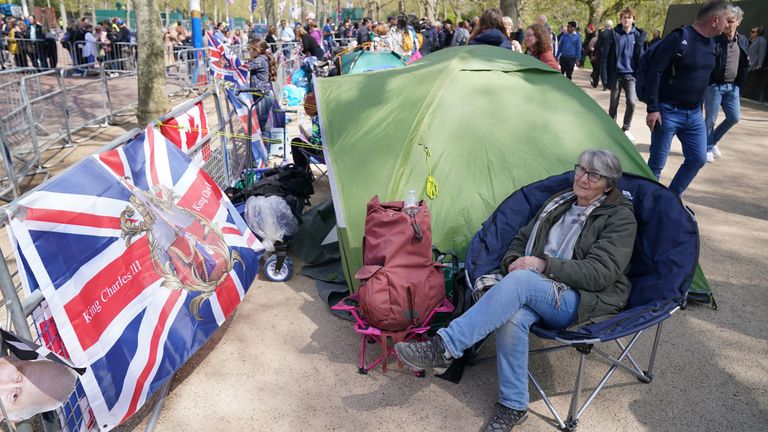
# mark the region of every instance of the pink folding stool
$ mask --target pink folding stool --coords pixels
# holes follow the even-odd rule
[[[386,332],[369,324],[360,310],[358,293],[354,293],[340,301],[330,308],[339,311],[345,311],[350,313],[355,320],[353,330],[361,335],[361,350],[358,370],[359,374],[366,374],[381,362],[383,371],[386,372],[388,358],[396,355],[394,348],[394,343],[390,344],[384,339]],[[453,304],[446,298],[435,308],[429,314],[420,326],[407,329],[402,341],[415,340],[423,340],[427,331],[431,328],[430,323],[437,313],[451,313],[455,310]],[[366,344],[377,342],[382,348],[381,354],[366,365]],[[416,376],[424,376],[424,371],[416,372]]]

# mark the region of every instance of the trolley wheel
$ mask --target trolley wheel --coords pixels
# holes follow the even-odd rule
[[[283,282],[287,280],[292,276],[293,268],[293,262],[291,256],[285,256],[279,270],[277,267],[278,255],[272,255],[265,261],[264,270],[264,274],[267,280],[274,282]]]

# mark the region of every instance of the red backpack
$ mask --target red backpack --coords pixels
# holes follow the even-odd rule
[[[422,324],[432,310],[441,304],[445,296],[444,277],[439,263],[432,262],[432,240],[429,209],[423,201],[419,202],[418,212],[413,219],[403,211],[403,201],[380,203],[377,195],[368,203],[365,225],[365,234],[363,244],[363,266],[354,277],[361,281],[359,292],[360,307],[367,321],[372,325],[388,333],[396,342],[402,339],[408,329]]]

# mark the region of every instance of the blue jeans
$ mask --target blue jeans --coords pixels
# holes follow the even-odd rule
[[[725,83],[723,84],[714,84],[708,87],[704,96],[705,121],[707,136],[707,151],[710,151],[722,138],[740,119],[740,90],[738,86],[732,83]],[[715,124],[721,105],[726,118],[715,129]]]
[[[659,103],[662,124],[655,127],[651,135],[650,155],[648,162],[649,167],[657,179],[665,165],[673,137],[677,135],[681,143],[684,157],[684,161],[678,170],[669,186],[670,190],[678,195],[682,194],[706,162],[707,143],[706,138],[706,130],[703,117],[700,108],[692,109],[683,109],[667,103]]]
[[[499,402],[509,408],[521,410],[527,409],[529,400],[528,387],[528,338],[531,325],[540,321],[548,327],[558,329],[565,328],[575,320],[580,299],[579,293],[572,289],[565,290],[560,295],[560,304],[556,307],[553,281],[536,272],[528,270],[515,270],[494,286],[471,308],[447,327],[438,331],[448,350],[454,358],[459,358],[465,350],[495,330],[496,335],[497,364],[500,392]]]

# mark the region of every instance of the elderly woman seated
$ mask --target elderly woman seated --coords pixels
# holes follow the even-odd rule
[[[465,313],[427,341],[398,343],[395,348],[402,361],[413,369],[446,368],[468,348],[495,330],[500,393],[494,416],[482,428],[487,431],[507,431],[527,419],[528,393],[528,336],[530,327],[535,323],[554,329],[561,329],[598,317],[620,312],[626,304],[631,288],[627,275],[637,228],[632,205],[617,187],[623,171],[616,155],[604,150],[587,150],[581,154],[576,165],[572,189],[557,193],[546,202],[531,221],[516,234],[500,263],[499,274],[481,276],[475,286],[487,286],[490,281],[498,281]]]

